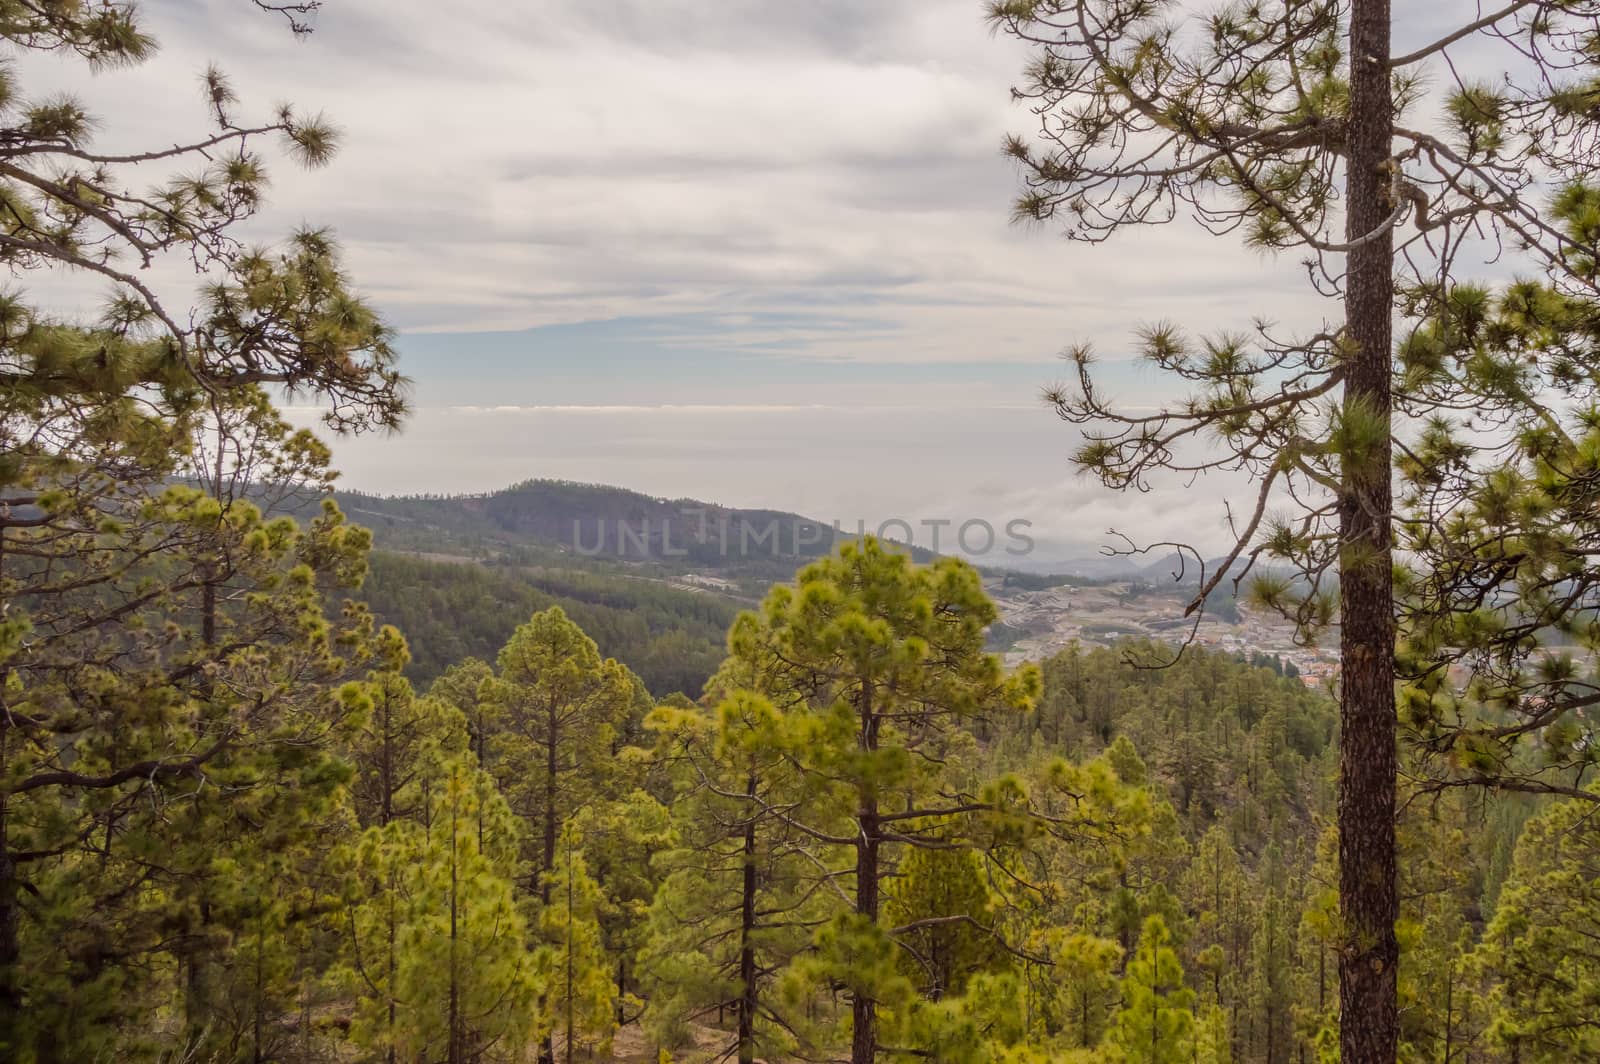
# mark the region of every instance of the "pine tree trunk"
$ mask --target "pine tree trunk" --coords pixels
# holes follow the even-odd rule
[[[857,844],[857,913],[875,924],[879,914],[878,826],[876,798],[868,798],[858,816],[862,837]],[[876,1001],[867,995],[857,991],[852,1000],[853,1030],[851,1064],[874,1064],[876,1051]]]
[[[566,954],[565,977],[565,1064],[573,1064],[574,1029],[574,965],[573,934],[575,919],[574,908],[573,871],[570,855],[567,873]]]
[[[556,779],[558,760],[558,723],[556,707],[552,701],[547,708],[546,767],[543,849],[543,863],[540,892],[543,905],[548,907],[551,900],[549,873],[553,870],[556,845]],[[553,1030],[541,1042],[538,1053],[538,1064],[555,1064],[554,1035]]]
[[[1390,448],[1387,429],[1392,410],[1390,367],[1394,286],[1392,232],[1376,233],[1393,211],[1390,166],[1393,112],[1390,79],[1390,0],[1353,0],[1350,25],[1350,117],[1347,141],[1347,234],[1357,245],[1348,252],[1345,302],[1348,333],[1354,349],[1346,368],[1345,406],[1378,421],[1367,452],[1345,456],[1339,504],[1341,540],[1341,729],[1339,786],[1340,903],[1346,933],[1340,957],[1341,1055],[1342,1064],[1394,1064],[1397,1046],[1396,968],[1399,954],[1394,927],[1398,914],[1395,826],[1396,734],[1394,695]]]
[[[451,808],[450,912],[448,1025],[447,1064],[462,1064],[462,1048],[457,948],[459,939],[458,924],[458,878],[457,855],[458,840],[456,817],[457,809],[455,801],[452,797]]]
[[[0,1053],[7,1059],[22,1056],[18,1044],[23,1001],[19,932],[18,870],[10,848],[7,797],[0,793]],[[0,696],[0,775],[7,771],[9,738],[9,712]],[[0,539],[0,561],[3,561],[3,539]]]
[[[19,1045],[13,1044],[19,1037],[22,1003],[19,928],[18,870],[10,848],[7,797],[0,793],[0,1049],[8,1057],[21,1055]],[[0,776],[7,774],[10,725],[9,710],[0,692]],[[3,568],[5,560],[4,528],[0,528],[0,586],[3,586]],[[9,606],[6,601],[0,599],[0,609]]]
[[[879,843],[881,830],[877,797],[870,787],[861,795],[861,804],[857,814],[858,840],[856,847],[856,912],[872,925],[876,925],[879,918]],[[857,991],[852,998],[853,1023],[851,1064],[874,1064],[876,1055],[876,1001],[868,995]],[[878,748],[879,719],[873,706],[872,689],[869,683],[861,692],[859,745],[870,753]]]
[[[740,971],[741,995],[738,1019],[738,1064],[754,1064],[754,1020],[757,1004],[756,968],[753,935],[755,921],[757,880],[755,863],[756,843],[756,821],[753,814],[746,822],[744,831],[740,953]],[[753,773],[748,777],[747,794],[753,804],[757,794],[757,778]]]

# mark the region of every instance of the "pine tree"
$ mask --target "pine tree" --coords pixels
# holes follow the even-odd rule
[[[1290,1004],[1291,984],[1291,952],[1294,942],[1292,925],[1287,916],[1286,884],[1280,855],[1274,850],[1263,856],[1253,889],[1258,899],[1250,944],[1248,993],[1249,1015],[1245,1022],[1252,1035],[1249,1056],[1266,1064],[1279,1064],[1290,1059],[1292,1023]]]
[[[123,980],[162,977],[164,954],[183,966],[189,1041],[210,1025],[207,953],[227,935],[212,916],[216,861],[254,836],[306,830],[305,818],[349,777],[334,753],[361,714],[339,685],[370,652],[370,618],[355,609],[335,625],[323,617],[318,577],[332,582],[358,563],[366,544],[331,510],[304,532],[242,504],[226,513],[192,488],[169,487],[145,511],[152,534],[195,534],[196,572],[208,571],[219,540],[228,545],[236,579],[252,591],[218,628],[227,634],[212,644],[197,629],[166,623],[195,584],[165,579],[186,563],[180,538],[141,575],[143,549],[121,542],[106,555],[120,559],[122,577],[146,589],[108,608],[119,615],[123,639],[98,639],[99,626],[79,627],[106,599],[63,596],[30,617],[36,634],[25,654],[11,658],[5,700],[16,721],[27,722],[28,744],[11,728],[3,751],[8,783],[3,799],[3,832],[18,880],[35,896],[53,895],[61,904],[28,907],[41,925],[27,933],[13,914],[3,971],[27,1012],[6,1028],[11,1036],[40,1039],[40,1054],[87,1052],[83,1040],[109,1036],[162,996],[153,985],[134,991]],[[94,1002],[103,992],[114,992],[116,1004]],[[71,988],[46,991],[58,978]]]
[[[1594,1059],[1600,1052],[1600,909],[1595,888],[1600,881],[1600,838],[1590,801],[1570,800],[1557,803],[1530,821],[1516,848],[1512,872],[1501,894],[1499,909],[1484,932],[1475,963],[1490,988],[1491,1038],[1506,1061],[1535,1064]]]
[[[549,905],[551,884],[547,877],[555,866],[558,839],[573,811],[603,792],[596,786],[609,771],[613,744],[636,695],[637,680],[614,660],[601,658],[594,642],[556,606],[520,625],[499,653],[497,681],[481,688],[479,698],[488,700],[499,720],[489,744],[489,767],[518,814],[538,829],[529,834],[536,845],[531,854],[541,900]]]
[[[639,968],[650,1002],[645,1021],[657,1040],[676,1047],[687,1040],[687,1022],[720,1017],[732,1005],[736,1026],[725,1054],[747,1064],[794,1050],[795,1031],[808,1025],[804,1016],[792,1014],[775,990],[778,973],[810,946],[811,933],[834,911],[828,891],[819,889],[811,841],[766,811],[792,790],[794,774],[767,734],[776,726],[776,713],[765,699],[736,693],[722,702],[713,716],[691,706],[661,706],[648,722],[658,736],[656,758],[674,771],[674,821],[682,847],[659,855],[664,878],[653,902]],[[720,689],[731,682],[726,668],[712,684]]]
[[[1031,1002],[1038,1015],[1038,1026],[1066,1048],[1088,1050],[1100,1046],[1109,1031],[1120,1000],[1116,972],[1122,958],[1122,949],[1114,940],[1052,927],[1028,937],[1025,949],[1029,958],[1038,957],[1044,964],[1029,964]]]
[[[1252,892],[1240,859],[1222,825],[1213,826],[1201,840],[1182,881],[1182,895],[1189,910],[1197,914],[1188,945],[1201,968],[1209,975],[1209,1003],[1237,1015],[1242,978],[1248,970]]]
[[[460,713],[468,728],[469,745],[480,767],[492,771],[490,739],[500,726],[493,698],[485,693],[485,682],[492,680],[494,674],[491,665],[479,659],[468,658],[450,665],[428,687],[428,696],[450,706]]]
[[[1411,742],[1409,770],[1436,792],[1468,786],[1594,800],[1580,781],[1597,765],[1592,682],[1583,661],[1600,643],[1600,571],[1592,563],[1596,531],[1593,489],[1600,424],[1596,409],[1596,257],[1580,247],[1592,244],[1597,195],[1587,175],[1558,196],[1550,222],[1574,246],[1558,268],[1496,288],[1464,282],[1442,286],[1400,346],[1401,368],[1409,387],[1429,394],[1453,390],[1468,394],[1470,415],[1434,417],[1400,468],[1404,478],[1402,542],[1411,563],[1399,569],[1403,626],[1401,716]],[[1487,88],[1471,121],[1487,136],[1501,136],[1501,90]],[[1593,90],[1593,61],[1572,68],[1574,100]],[[1480,429],[1491,426],[1491,445],[1480,442]],[[1573,39],[1595,40],[1593,27]]]
[[[971,976],[1009,967],[1009,956],[995,930],[998,919],[996,900],[988,885],[982,859],[970,849],[914,848],[901,860],[895,881],[886,889],[885,916],[890,925],[900,929],[896,938],[903,950],[902,965],[922,996],[935,1001],[963,993]]]
[[[669,810],[649,793],[637,789],[613,801],[589,805],[575,815],[569,828],[604,896],[598,915],[606,956],[613,958],[617,996],[615,1022],[619,1026],[629,1021],[625,1006],[638,1010],[639,1000],[628,992],[634,959],[644,944],[650,907],[664,875],[654,857],[677,846],[678,838]]]
[[[358,1012],[351,1039],[388,1062],[427,1059],[456,1064],[488,1060],[518,1061],[539,1025],[537,968],[529,931],[516,903],[513,882],[517,851],[517,824],[488,776],[459,759],[442,765],[425,790],[431,797],[417,820],[398,819],[366,829],[352,859],[357,892],[349,913],[351,954],[345,985],[357,996]]]
[[[1225,1011],[1215,1004],[1203,1008],[1194,1028],[1194,1044],[1191,1059],[1195,1064],[1232,1064],[1234,1058],[1231,1047],[1232,1041]]]
[[[1153,916],[1146,921],[1135,953],[1121,983],[1122,1002],[1110,1040],[1129,1064],[1176,1064],[1193,1059],[1195,1019],[1193,1009],[1195,994],[1184,985],[1183,971],[1171,943],[1171,937],[1161,917]]]
[[[1587,202],[1595,161],[1591,13],[1555,4],[1513,2],[1408,51],[1392,48],[1389,0],[1241,5],[1184,15],[1142,0],[994,0],[992,22],[1034,49],[1025,84],[1014,92],[1039,116],[1038,137],[1007,142],[1027,186],[1015,206],[1018,219],[1062,222],[1069,236],[1094,244],[1130,228],[1191,216],[1214,234],[1238,233],[1250,247],[1301,252],[1312,288],[1334,301],[1327,322],[1294,335],[1260,314],[1250,331],[1194,338],[1170,322],[1147,326],[1139,337],[1143,357],[1191,393],[1147,410],[1116,408],[1099,389],[1088,344],[1071,350],[1076,382],[1048,396],[1057,414],[1086,430],[1074,462],[1115,489],[1147,489],[1159,472],[1243,472],[1257,485],[1251,499],[1229,513],[1235,543],[1216,570],[1205,569],[1189,611],[1198,610],[1231,574],[1237,587],[1259,559],[1271,559],[1295,573],[1257,580],[1257,598],[1310,631],[1340,620],[1340,883],[1345,945],[1339,950],[1344,1064],[1392,1064],[1397,1046],[1396,726],[1395,457],[1430,452],[1421,472],[1478,448],[1482,438],[1464,425],[1443,449],[1422,445],[1427,426],[1506,394],[1508,359],[1495,364],[1408,356],[1396,367],[1393,326],[1397,311],[1415,324],[1450,317],[1466,245],[1485,235],[1491,259],[1508,243],[1556,282],[1585,290],[1593,239],[1564,230],[1559,217],[1572,201]],[[1494,562],[1479,567],[1459,540],[1425,536],[1420,541],[1453,559],[1462,595],[1435,598],[1451,616],[1467,615]],[[1495,79],[1464,81],[1450,54],[1466,46]],[[1443,106],[1422,114],[1423,87],[1434,73],[1443,80]],[[1440,679],[1424,662],[1416,674]]]
[[[911,1048],[905,1057],[943,1064],[1044,1064],[1048,1061],[1076,1064],[1082,1059],[1075,1051],[1063,1053],[1041,1045],[1031,1038],[1021,1005],[1022,989],[1015,973],[985,973],[974,976],[965,995],[935,1001],[918,1000],[909,1012],[900,1039]]]
[[[399,631],[387,626],[379,633],[377,654],[386,667],[370,674],[364,690],[366,720],[348,753],[356,771],[351,793],[357,820],[363,827],[387,825],[397,819],[421,820],[432,797],[430,787],[441,777],[442,765],[467,753],[468,737],[464,719],[457,710],[433,698],[418,698],[400,671],[409,662],[409,652]]]
[[[605,895],[589,875],[582,850],[575,848],[575,834],[565,833],[553,868],[543,877],[550,899],[541,910],[537,926],[542,943],[538,968],[546,987],[545,1006],[550,1024],[559,1033],[565,1064],[572,1064],[577,1046],[585,1044],[591,1057],[596,1050],[607,1053],[616,1027],[617,985],[613,982],[599,921]]]
[[[1400,1058],[1405,1061],[1467,1060],[1477,1046],[1485,1021],[1469,959],[1482,918],[1478,910],[1482,874],[1490,854],[1475,850],[1474,839],[1483,836],[1474,794],[1456,792],[1405,805],[1399,828],[1402,858],[1403,918],[1399,926],[1403,953],[1399,988],[1402,1010]]]
[[[995,801],[976,794],[941,795],[942,747],[960,722],[1025,707],[1037,693],[1038,676],[1030,669],[1008,678],[984,648],[984,631],[997,615],[973,569],[953,559],[914,569],[907,558],[868,538],[802,570],[793,588],[779,586],[770,593],[760,615],[744,615],[730,634],[731,657],[779,711],[772,734],[776,749],[799,775],[805,802],[766,808],[786,826],[825,846],[846,848],[851,857],[852,909],[818,934],[819,970],[848,989],[852,1001],[852,1064],[871,1064],[878,1055],[878,1001],[903,994],[894,929],[882,923],[882,884],[902,846],[950,846],[964,819],[995,811]]]
[[[324,616],[321,593],[360,582],[367,539],[329,508],[301,529],[267,511],[283,485],[326,486],[326,448],[277,417],[262,388],[283,387],[321,405],[335,430],[397,424],[404,408],[387,327],[351,292],[329,233],[303,230],[278,247],[245,247],[239,234],[264,203],[261,142],[277,138],[298,162],[319,166],[333,154],[332,129],[285,106],[252,120],[225,77],[213,68],[203,78],[207,128],[165,138],[152,150],[95,148],[96,118],[75,99],[28,92],[21,66],[3,78],[12,209],[0,232],[0,256],[20,282],[35,270],[74,275],[112,290],[100,314],[59,315],[31,304],[20,286],[0,302],[0,676],[0,1037],[8,1054],[45,1060],[89,1058],[113,1046],[124,1059],[177,1048],[149,1018],[186,979],[187,1038],[219,1028],[221,1000],[204,988],[232,962],[208,953],[248,928],[220,925],[229,890],[212,869],[250,851],[242,828],[267,812],[301,828],[343,782],[332,747],[349,715],[334,691],[362,662],[371,620],[354,607],[343,617]],[[6,4],[1,35],[20,54],[53,54],[106,73],[141,62],[156,49],[131,4]],[[173,286],[148,284],[151,269],[189,271],[201,296],[181,306]],[[260,926],[277,904],[240,897],[232,915]],[[276,486],[258,499],[239,488],[246,478]],[[170,176],[146,187],[150,170],[169,166]]]

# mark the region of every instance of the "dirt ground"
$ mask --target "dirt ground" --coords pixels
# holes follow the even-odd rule
[[[628,1024],[618,1031],[613,1044],[613,1052],[610,1057],[590,1056],[580,1052],[574,1054],[574,1060],[602,1064],[658,1064],[658,1049],[636,1024]],[[710,1027],[695,1025],[692,1029],[695,1045],[674,1051],[671,1064],[706,1064],[719,1059],[731,1041],[730,1032],[720,1031]],[[563,1057],[558,1045],[557,1058]]]

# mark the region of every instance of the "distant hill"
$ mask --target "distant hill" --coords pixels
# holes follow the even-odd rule
[[[855,529],[834,527],[798,514],[776,510],[736,508],[690,499],[666,499],[620,488],[555,480],[532,480],[482,495],[385,497],[352,492],[335,493],[340,507],[356,521],[372,529],[381,548],[433,553],[527,551],[531,561],[562,554],[572,561],[595,559],[674,571],[695,570],[721,572],[762,585],[791,576],[800,562],[833,552],[839,539],[854,538]],[[931,553],[915,547],[912,554],[924,562]]]
[[[669,499],[611,486],[535,479],[485,494],[384,496],[341,490],[334,498],[349,518],[373,531],[375,544],[370,577],[362,593],[381,621],[398,625],[415,643],[411,677],[424,686],[448,663],[471,655],[491,660],[516,626],[538,610],[560,605],[612,656],[634,668],[658,697],[675,690],[695,695],[723,658],[726,629],[739,609],[753,607],[775,583],[790,581],[806,561],[832,552],[858,530],[831,526],[789,511],[732,507],[687,498]],[[991,592],[999,597],[1051,588],[1106,584],[1107,573],[1076,575],[1019,567],[985,568]],[[1172,560],[1102,559],[1120,580],[1171,588]],[[998,624],[990,640],[1000,650],[1017,634]],[[910,554],[920,563],[934,559],[933,552],[913,547]]]
[[[1045,566],[1049,570],[1099,580],[1136,580],[1156,585],[1195,584],[1200,583],[1201,571],[1194,554],[1168,551],[1164,554],[1156,553],[1153,561],[1148,554],[1115,554],[1073,559]],[[1221,564],[1221,557],[1205,560],[1205,571],[1208,576]]]
[[[855,529],[839,529],[791,512],[727,507],[695,500],[659,498],[621,488],[553,480],[530,480],[496,492],[475,495],[390,497],[342,491],[334,497],[349,519],[372,530],[376,547],[363,595],[381,622],[397,624],[415,644],[410,676],[424,686],[447,664],[468,655],[492,659],[515,627],[537,611],[559,604],[596,640],[602,651],[632,667],[658,697],[675,690],[695,695],[723,658],[725,633],[738,609],[753,607],[774,583],[790,580],[804,561],[833,552],[839,539],[853,538]],[[912,550],[919,562],[934,557],[928,550]]]
[[[1146,564],[1140,559],[1134,559],[1137,577],[1150,583],[1167,585],[1178,584],[1199,584],[1202,573],[1201,563],[1192,554],[1173,551]],[[1220,564],[1220,559],[1206,560],[1204,572],[1207,576],[1211,575]]]
[[[492,493],[450,496],[388,496],[338,491],[336,501],[352,520],[373,530],[376,547],[363,595],[381,621],[398,625],[415,643],[411,677],[423,686],[450,662],[470,655],[491,660],[515,628],[533,613],[559,604],[596,640],[602,651],[632,667],[658,697],[677,690],[695,696],[724,657],[726,630],[739,609],[753,608],[774,584],[791,581],[805,561],[830,553],[857,534],[789,511],[733,507],[686,498],[664,498],[615,487],[556,480],[530,480]],[[1141,555],[1102,556],[1081,567],[1066,562],[1053,571],[1027,557],[1006,557],[1006,568],[984,567],[985,583],[1009,619],[990,630],[991,650],[1008,650],[1020,641],[1037,640],[1040,608],[1059,610],[1089,638],[1107,619],[1082,606],[1105,596],[1058,596],[1054,589],[1111,588],[1115,629],[1155,632],[1188,628],[1184,608],[1199,586],[1200,568],[1193,557],[1164,549]],[[1207,596],[1206,617],[1237,625],[1242,615],[1230,580]],[[924,548],[911,549],[919,563],[935,557]],[[1128,610],[1142,618],[1129,630]],[[1220,560],[1207,560],[1206,572],[1213,573]]]

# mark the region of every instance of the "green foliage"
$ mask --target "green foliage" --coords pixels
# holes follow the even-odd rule
[[[538,970],[528,930],[513,895],[517,826],[486,774],[457,759],[438,766],[423,789],[431,795],[416,819],[398,819],[366,829],[350,856],[349,966],[333,976],[359,1003],[350,1036],[355,1045],[375,1055],[394,1053],[403,1059],[518,1060],[537,1026]]]
[[[689,1043],[689,1022],[704,1022],[731,1009],[739,1016],[727,1050],[743,1061],[777,1057],[794,1049],[795,1032],[809,1027],[810,999],[792,1014],[776,989],[778,974],[809,948],[813,929],[830,917],[837,902],[821,885],[809,839],[766,811],[768,806],[793,791],[794,773],[783,757],[769,752],[767,734],[779,723],[775,709],[759,695],[735,694],[719,706],[715,717],[691,706],[661,706],[647,722],[657,736],[656,759],[670,774],[678,847],[656,855],[655,870],[664,876],[654,898],[639,959],[641,983],[649,1002],[643,1021],[657,1041],[676,1047]]]
[[[1596,338],[1596,33],[1591,11],[1521,3],[1446,19],[1404,50],[1388,4],[1309,4],[1288,0],[1197,6],[1130,0],[993,0],[990,22],[1030,52],[1013,98],[1024,102],[1036,128],[1005,142],[1023,180],[1013,218],[1060,225],[1067,238],[1098,244],[1128,229],[1188,218],[1254,248],[1296,253],[1316,294],[1332,304],[1307,330],[1282,330],[1270,308],[1258,309],[1246,331],[1196,333],[1164,321],[1139,328],[1137,348],[1172,400],[1131,408],[1106,397],[1088,345],[1070,347],[1071,382],[1048,390],[1045,402],[1080,431],[1071,463],[1115,491],[1151,491],[1168,473],[1192,487],[1208,472],[1248,475],[1249,497],[1226,507],[1231,549],[1189,606],[1269,561],[1292,571],[1258,581],[1254,601],[1283,613],[1306,641],[1339,623],[1343,754],[1340,760],[1342,1050],[1348,1060],[1392,1060],[1403,1022],[1396,998],[1400,909],[1392,800],[1398,785],[1391,692],[1405,678],[1400,717],[1415,739],[1405,773],[1439,783],[1569,795],[1596,767],[1591,669],[1548,644],[1570,638],[1592,664],[1597,606],[1592,484]],[[1282,772],[1289,720],[1255,734],[1244,768],[1267,816],[1306,792]],[[1513,251],[1524,278],[1489,288],[1469,278]],[[1185,776],[1204,782],[1211,751],[1190,747],[1178,753]],[[1250,847],[1284,833],[1281,824],[1250,823]],[[1156,741],[1132,737],[1153,764]]]
[[[430,682],[451,664],[469,657],[491,659],[517,626],[535,613],[559,606],[595,640],[605,655],[617,658],[640,676],[650,691],[662,696],[677,691],[697,696],[725,655],[724,636],[738,609],[731,601],[714,594],[680,589],[633,577],[500,564],[487,567],[466,561],[438,561],[381,551],[373,553],[365,596],[376,616],[408,633],[419,648],[408,674],[421,685]]]
[[[6,724],[0,742],[0,1034],[7,1059],[43,1060],[279,1053],[285,1016],[310,1006],[300,973],[325,959],[324,907],[330,892],[313,844],[342,834],[350,767],[340,756],[366,711],[356,680],[382,648],[364,608],[324,604],[360,584],[370,539],[327,501],[303,509],[299,524],[275,511],[287,495],[316,493],[330,482],[327,448],[276,413],[267,389],[304,395],[335,429],[395,425],[405,409],[387,327],[352,291],[328,233],[299,231],[276,247],[247,248],[239,235],[264,202],[263,140],[277,139],[304,164],[325,162],[333,145],[329,128],[284,104],[262,119],[248,117],[220,72],[206,72],[207,128],[164,136],[148,151],[118,135],[115,155],[94,147],[99,123],[75,97],[29,94],[21,64],[0,74],[0,105],[9,128],[1,257],[18,284],[0,304],[0,675]],[[0,3],[0,33],[17,58],[50,52],[109,76],[155,51],[133,4]],[[60,318],[29,304],[24,287],[34,271],[67,272],[111,290],[99,315]],[[200,291],[193,303],[180,304],[184,272]]]
[[[1001,724],[998,740],[1011,757],[1018,756],[1025,742],[1064,751],[1081,760],[1093,757],[1123,736],[1162,784],[1190,839],[1198,839],[1220,815],[1228,817],[1230,831],[1253,847],[1296,822],[1302,828],[1331,798],[1326,782],[1336,713],[1326,697],[1266,664],[1245,668],[1226,654],[1195,647],[1167,669],[1134,668],[1128,660],[1161,652],[1151,646],[1088,650],[1074,645],[1043,663],[1044,693],[1033,715]]]
[[[1030,1043],[1022,1003],[1022,987],[1014,973],[986,973],[975,975],[965,994],[957,998],[916,1002],[908,1012],[903,1037],[914,1052],[893,1056],[952,1064],[979,1062],[983,1064],[1043,1064],[1047,1061],[1072,1060],[1074,1056],[1052,1053]]]
[[[1161,918],[1153,915],[1144,924],[1136,953],[1132,956],[1121,984],[1122,1002],[1111,1035],[1111,1043],[1129,1064],[1175,1064],[1193,1059],[1195,1018],[1193,1012],[1194,992],[1185,987],[1181,965],[1171,945],[1171,936]]]
[[[845,987],[851,996],[854,1028],[852,1056],[858,1061],[875,1053],[878,1004],[904,1002],[912,985],[898,970],[900,943],[882,921],[882,884],[906,848],[972,845],[967,835],[987,816],[1004,813],[1000,797],[965,793],[955,770],[964,758],[961,722],[1027,708],[1038,693],[1038,675],[1030,668],[1006,677],[996,658],[984,652],[985,630],[997,617],[974,569],[951,558],[921,568],[870,538],[802,569],[793,588],[781,586],[769,593],[760,615],[744,614],[730,633],[726,682],[750,688],[762,725],[755,736],[758,749],[793,766],[798,804],[766,807],[785,828],[846,852],[822,863],[851,864],[852,911],[840,914],[818,931],[816,956],[805,961],[806,976]]]
[[[667,807],[644,790],[634,790],[615,800],[586,806],[574,816],[569,827],[573,839],[581,848],[604,896],[596,915],[603,933],[605,953],[614,963],[619,1000],[626,997],[636,1015],[641,1002],[628,994],[628,968],[647,940],[649,911],[664,875],[654,859],[657,854],[673,849],[679,841],[677,828]],[[617,1014],[620,1023],[624,1015],[619,1003]]]
[[[85,1052],[127,1025],[142,1026],[179,966],[187,983],[191,1035],[215,1026],[207,968],[228,919],[262,919],[250,905],[225,906],[230,867],[260,846],[303,846],[323,827],[350,775],[335,751],[362,720],[365,707],[342,683],[373,652],[370,618],[354,607],[338,620],[323,615],[318,579],[333,583],[358,568],[365,542],[332,507],[309,529],[265,518],[248,502],[226,507],[192,489],[169,486],[139,503],[129,524],[116,533],[86,533],[78,542],[93,566],[75,570],[86,586],[69,590],[50,569],[6,573],[6,590],[33,607],[25,614],[35,636],[5,660],[7,710],[18,723],[4,749],[3,836],[16,881],[1,899],[17,905],[19,892],[53,901],[27,907],[17,948],[25,963],[4,970],[5,981],[32,1007],[9,1030],[16,1039],[47,1038]],[[222,586],[230,597],[213,611],[197,608]],[[112,639],[97,635],[112,620],[121,627]]]
[[[922,996],[936,1001],[949,994],[962,994],[969,979],[985,971],[1007,966],[1008,956],[997,936],[997,909],[980,854],[968,849],[914,848],[901,860],[895,881],[887,887],[886,920],[894,929],[901,951],[901,966]]]
[[[176,886],[150,899],[146,918],[184,926],[166,965],[84,981],[70,967],[44,967],[33,986],[65,1002],[24,1036],[149,1056],[172,1044],[291,1053],[313,1044],[366,1059],[522,1060],[535,1044],[554,1059],[604,1054],[621,1025],[639,1022],[663,1052],[691,1053],[709,1037],[741,1061],[846,1053],[865,1016],[877,1057],[1026,1064],[1061,1061],[1287,1061],[1326,1057],[1337,1001],[1329,970],[1341,938],[1327,838],[1330,713],[1326,700],[1265,661],[1197,651],[1160,673],[1128,667],[1124,651],[1066,650],[1034,674],[1006,676],[983,650],[989,607],[971,571],[955,563],[924,570],[870,546],[818,564],[735,625],[706,709],[679,698],[652,709],[638,682],[557,608],[528,618],[491,665],[470,659],[446,669],[423,697],[404,680],[406,640],[353,607],[348,636],[320,624],[310,630],[351,650],[317,695],[315,757],[293,731],[295,771],[255,796],[172,807],[137,854],[165,845]],[[1502,858],[1526,816],[1507,814],[1482,834],[1465,803],[1435,802],[1402,822],[1409,910],[1402,926],[1405,1060],[1473,1053],[1587,1052],[1573,1034],[1529,1023],[1530,1008],[1581,1013],[1586,976],[1565,969],[1532,1007],[1522,972],[1555,956],[1537,921],[1568,935],[1578,904],[1534,909],[1529,854],[1550,851],[1545,828],[1509,863]],[[90,919],[79,900],[114,864],[63,859],[36,881],[41,904],[22,944],[41,957],[51,936],[73,949],[137,928],[138,905]],[[307,549],[333,580],[358,571],[365,541],[330,510]],[[136,975],[181,1008],[130,1010]],[[1498,954],[1473,924],[1483,899],[1497,896]],[[323,600],[317,579],[282,582],[309,609]],[[241,633],[244,612],[217,614],[214,638]],[[1489,842],[1471,863],[1452,860],[1477,831]],[[314,1017],[348,1012],[348,1031]]]
[[[1490,989],[1491,1043],[1507,1059],[1542,1064],[1591,1058],[1600,1052],[1600,1023],[1596,1022],[1600,980],[1600,954],[1595,951],[1600,875],[1595,856],[1600,853],[1592,804],[1582,799],[1557,803],[1531,821],[1517,844],[1512,872],[1501,895],[1499,908],[1486,930],[1474,959],[1478,975]]]
[[[488,767],[518,814],[538,826],[529,841],[525,858],[544,875],[555,867],[557,840],[574,811],[614,787],[619,769],[611,757],[631,719],[641,715],[642,688],[637,678],[613,659],[602,659],[595,644],[556,606],[521,624],[498,654],[498,675],[479,686],[478,698],[489,705],[498,726],[488,741]],[[548,903],[547,882],[540,890]]]
[[[1116,941],[1056,925],[1033,932],[1026,942],[1026,953],[1044,962],[1029,965],[1031,1008],[1038,1014],[1034,1027],[1064,1049],[1087,1050],[1101,1045],[1110,1029],[1119,1000],[1117,973],[1124,954]]]
[[[617,987],[612,977],[599,922],[605,894],[589,875],[582,851],[573,847],[573,836],[569,832],[558,849],[554,865],[543,878],[548,901],[539,914],[538,931],[541,944],[536,964],[545,988],[545,1008],[552,1028],[558,1032],[566,1061],[572,1061],[580,1046],[588,1057],[597,1052],[608,1053],[616,1022]]]

